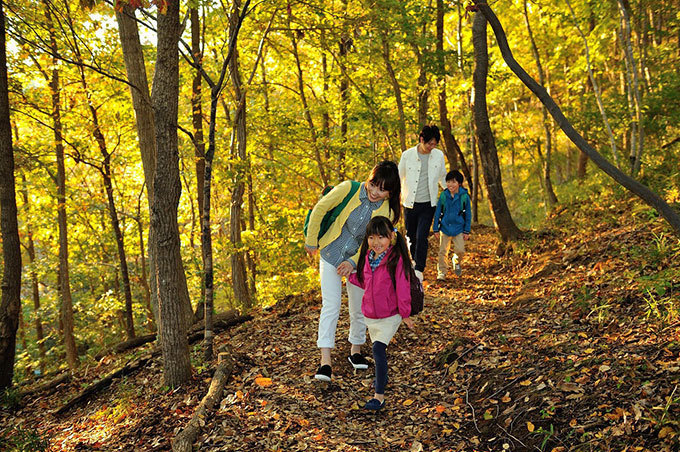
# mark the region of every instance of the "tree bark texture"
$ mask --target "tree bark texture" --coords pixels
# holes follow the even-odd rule
[[[674,230],[677,236],[680,236],[680,215],[652,190],[622,172],[590,146],[586,141],[574,128],[548,93],[534,80],[525,71],[515,60],[509,47],[505,33],[497,17],[488,5],[475,0],[476,5],[489,22],[493,28],[499,48],[507,65],[534,94],[541,100],[557,123],[571,141],[593,161],[596,165],[617,182],[639,197],[646,203],[657,210],[671,226]]]
[[[473,75],[474,91],[474,114],[477,142],[493,219],[496,227],[504,241],[513,240],[520,236],[521,232],[514,222],[508,208],[503,188],[499,162],[494,138],[488,116],[486,100],[486,82],[488,70],[488,58],[486,20],[481,13],[475,13],[473,24],[473,41],[475,58],[475,66]]]
[[[186,331],[186,325],[182,304],[182,283],[178,280],[183,277],[186,288],[186,282],[180,256],[180,244],[177,220],[177,212],[181,189],[179,173],[177,131],[179,84],[179,59],[178,44],[180,31],[179,10],[179,0],[170,0],[168,4],[166,14],[158,14],[157,22],[158,36],[156,69],[154,76],[152,101],[155,115],[157,156],[151,213],[151,222],[156,234],[151,246],[157,258],[155,275],[160,311],[160,329],[163,358],[164,381],[167,386],[175,387],[187,381],[191,375],[191,366]]]
[[[12,383],[14,368],[16,340],[16,335],[21,308],[20,298],[22,266],[18,227],[16,199],[15,194],[14,155],[12,143],[12,135],[9,106],[5,32],[5,18],[2,1],[0,4],[0,232],[2,239],[3,265],[2,290],[0,301],[0,390],[10,387]]]

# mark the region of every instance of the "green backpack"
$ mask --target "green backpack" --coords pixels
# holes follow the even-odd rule
[[[341,203],[326,213],[321,221],[317,240],[320,240],[323,235],[328,231],[333,223],[360,187],[360,182],[351,181],[351,187],[349,192],[341,202]],[[309,209],[306,216],[303,229],[305,238],[307,235],[308,227],[312,209]],[[319,199],[320,199],[328,193],[335,187],[332,186],[326,186],[323,190]]]
[[[460,202],[460,208],[459,215],[463,215],[466,212],[465,207],[465,202],[469,200],[469,196],[467,192],[463,193],[461,193],[460,198],[459,196]],[[446,191],[443,191],[440,196],[442,200],[442,214],[443,216],[443,209],[446,205],[447,204],[443,201],[445,198]]]

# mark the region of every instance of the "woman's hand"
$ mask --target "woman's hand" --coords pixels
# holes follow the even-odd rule
[[[313,256],[316,254],[317,250],[318,249],[314,247],[310,247],[306,245],[305,246],[305,250],[309,256]]]
[[[337,268],[337,273],[338,275],[348,277],[354,270],[354,268],[352,264],[348,261],[343,261]]]
[[[403,322],[407,325],[409,329],[414,330],[415,328],[415,324],[411,317],[408,317],[403,319]]]

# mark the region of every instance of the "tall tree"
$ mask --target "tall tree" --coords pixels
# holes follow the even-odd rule
[[[80,39],[76,33],[68,1],[65,0],[65,12],[64,16],[72,36],[72,49],[78,68],[81,85],[86,97],[86,101],[91,118],[91,125],[93,137],[96,142],[102,158],[101,164],[93,164],[101,174],[103,183],[107,198],[107,206],[117,248],[120,272],[122,280],[125,303],[124,316],[125,331],[128,340],[133,339],[135,335],[132,304],[132,296],[129,273],[123,235],[120,224],[118,212],[115,201],[112,176],[111,157],[104,134],[100,125],[99,112],[92,99],[93,95],[87,82],[84,63],[79,43]]]
[[[180,244],[177,215],[181,189],[177,132],[179,88],[179,53],[178,46],[181,27],[179,17],[179,0],[173,0],[166,3],[166,12],[159,12],[157,19],[157,55],[152,94],[152,104],[154,108],[157,156],[151,211],[151,220],[155,233],[151,246],[157,258],[155,273],[160,311],[160,333],[163,357],[164,383],[172,387],[180,385],[191,377],[191,367],[187,337],[187,328],[182,307],[182,284],[178,275],[186,282],[180,254]]]
[[[66,211],[66,179],[63,132],[61,113],[60,94],[60,75],[57,55],[59,54],[49,1],[43,0],[43,4],[47,27],[49,31],[49,44],[52,55],[52,70],[49,80],[49,84],[52,101],[52,108],[51,115],[53,123],[54,141],[56,153],[57,173],[57,202],[59,241],[58,288],[59,295],[61,302],[60,319],[66,353],[66,358],[71,371],[78,367],[78,360],[74,332],[74,315],[69,273],[68,238],[68,225]]]
[[[14,161],[8,92],[8,83],[5,32],[5,17],[3,4],[0,0],[0,231],[2,239],[3,263],[2,292],[0,300],[0,390],[10,387],[13,381],[16,340],[16,336],[21,308],[20,300],[22,263],[18,227],[15,191]]]
[[[545,154],[543,162],[543,183],[548,207],[552,208],[558,201],[554,191],[550,174],[551,166],[552,144],[552,136],[550,128],[550,123],[546,107],[542,106],[542,120],[545,142]],[[527,10],[527,0],[523,0],[523,10],[525,22],[534,59],[536,64],[539,77],[539,82],[542,86],[546,87],[546,79],[537,45],[534,38]]]
[[[473,75],[474,87],[474,112],[477,141],[492,215],[495,225],[504,241],[513,240],[520,236],[521,232],[514,222],[510,213],[503,188],[500,168],[494,136],[490,126],[487,109],[486,96],[487,76],[488,72],[487,21],[482,13],[476,12],[474,16],[473,23],[473,40],[475,60],[475,66]]]

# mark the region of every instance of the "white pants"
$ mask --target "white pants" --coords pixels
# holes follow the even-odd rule
[[[317,348],[334,348],[335,342],[335,335],[341,307],[342,285],[342,277],[337,274],[337,268],[320,257],[320,277],[322,301],[318,331]],[[361,310],[361,306],[364,290],[348,282],[347,286],[350,322],[349,341],[352,345],[363,345],[366,341],[366,324]]]

